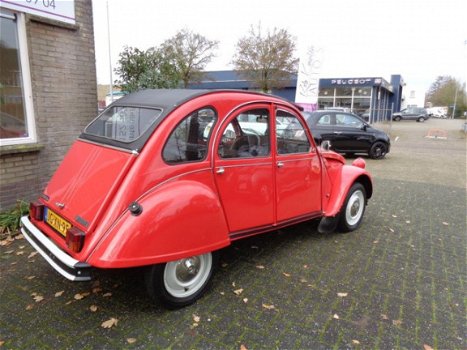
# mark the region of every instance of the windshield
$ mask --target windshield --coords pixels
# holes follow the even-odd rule
[[[160,109],[154,109],[134,107],[115,106],[106,110],[87,126],[84,132],[85,134],[107,138],[108,139],[126,143],[132,142],[136,140],[148,130],[150,126],[154,123],[162,112]]]

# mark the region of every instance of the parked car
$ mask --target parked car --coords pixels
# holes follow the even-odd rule
[[[354,114],[327,110],[319,110],[312,112],[304,112],[308,125],[312,132],[316,144],[320,144],[324,141],[329,141],[331,145],[331,149],[337,152],[346,154],[350,156],[359,153],[363,153],[368,154],[371,158],[376,159],[384,158],[386,154],[390,151],[390,138],[384,131],[374,128],[362,119]]]
[[[415,120],[418,122],[423,122],[428,119],[429,119],[429,116],[425,108],[414,107],[410,107],[410,108],[403,109],[399,112],[393,113],[392,119],[395,121],[408,120]]]
[[[319,230],[323,232],[337,229],[344,232],[356,230],[361,224],[367,201],[372,195],[372,181],[362,158],[354,160],[353,165],[346,165],[342,156],[316,147],[305,121],[296,106],[284,100],[269,95],[235,91],[182,90],[145,90],[122,97],[90,123],[72,146],[40,197],[30,205],[30,214],[22,218],[22,233],[37,251],[63,276],[74,281],[83,281],[91,279],[93,269],[111,269],[144,266],[147,289],[150,295],[171,307],[180,307],[192,303],[204,293],[215,269],[218,251],[236,240],[312,219],[320,219]],[[246,115],[250,123],[266,124],[267,128],[241,128]],[[279,132],[285,122],[288,130]]]

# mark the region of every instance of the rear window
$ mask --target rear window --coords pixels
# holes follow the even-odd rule
[[[106,110],[87,126],[84,132],[85,134],[107,138],[108,139],[126,143],[132,142],[136,140],[147,131],[150,127],[157,119],[162,112],[162,110],[136,107],[114,106]]]

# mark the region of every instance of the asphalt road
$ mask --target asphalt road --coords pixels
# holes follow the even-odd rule
[[[384,160],[367,160],[367,166],[374,175],[375,189],[360,229],[350,234],[319,234],[313,221],[283,230],[241,241],[224,250],[211,290],[193,306],[170,312],[152,303],[146,296],[140,270],[102,271],[92,283],[74,283],[64,280],[22,239],[0,248],[0,348],[11,349],[242,349],[376,349],[463,349],[467,348],[466,305],[466,142],[460,121],[430,119],[426,123],[402,122],[381,126],[390,131],[393,146]],[[433,129],[444,130],[435,132],[448,138],[425,138]]]

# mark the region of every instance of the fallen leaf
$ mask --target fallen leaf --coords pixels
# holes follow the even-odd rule
[[[11,254],[15,251],[13,250],[9,250],[4,252],[6,253],[4,254]]]
[[[30,304],[26,306],[26,310],[30,310],[33,309],[33,304]]]
[[[28,259],[32,258],[33,257],[39,253],[36,251],[32,252],[28,257]]]
[[[308,282],[305,278],[301,278],[300,281],[302,283],[307,283]]]
[[[349,293],[337,293],[338,297],[346,297],[348,294]]]
[[[235,282],[232,282],[232,286],[235,287],[236,287],[236,286]]]
[[[243,301],[245,304],[248,303],[248,298],[244,298]]]
[[[35,276],[28,276],[27,279],[29,280],[31,280],[37,277]]]
[[[335,319],[339,319],[339,316],[336,314],[334,314],[333,317]]]
[[[412,222],[410,220],[406,220],[406,223],[409,224]]]
[[[193,314],[193,316],[192,314],[194,322],[199,323],[200,321],[200,317],[197,315]]]
[[[432,350],[434,349],[430,346],[426,344],[423,345],[424,349],[425,350]]]
[[[257,265],[256,268],[259,269],[264,269],[266,268],[262,265]]]
[[[2,345],[6,342],[4,341],[0,341],[0,346],[4,346]]]
[[[394,233],[396,231],[394,229],[390,228],[389,227],[390,232]]]
[[[377,240],[373,241],[373,244],[378,244],[379,242],[380,241]]]
[[[15,240],[19,240],[24,239],[24,236],[22,234],[18,234],[20,235],[15,236]]]
[[[449,226],[449,223],[445,222],[442,222],[443,225],[448,226]]]
[[[132,344],[136,342],[138,340],[135,338],[127,338],[127,342],[128,344]]]
[[[262,307],[269,310],[275,309],[275,306],[271,304],[264,304],[263,302]]]
[[[352,340],[352,343],[356,345],[359,345],[361,343],[357,340]]]
[[[92,289],[92,293],[94,294],[98,293],[102,291],[102,288],[98,287],[96,287]]]
[[[400,326],[402,323],[402,321],[400,320],[394,320],[393,319],[392,324],[396,326]]]
[[[83,293],[79,293],[75,294],[74,299],[77,300],[81,300],[90,295],[90,293],[89,292],[85,292]]]
[[[191,327],[189,328],[193,329],[199,326],[199,324],[197,323],[193,323]]]
[[[55,293],[55,297],[59,297],[63,295],[64,291],[65,290],[60,291]]]
[[[305,269],[308,269],[308,265],[304,264],[306,265],[303,265],[304,270]]]
[[[65,305],[69,305],[74,302],[72,301],[74,300],[71,300],[67,302],[66,301]]]
[[[36,303],[40,302],[45,299],[44,298],[44,297],[40,295],[35,295],[33,299],[34,299]]]
[[[117,325],[118,321],[119,320],[115,318],[111,318],[108,320],[103,322],[101,325],[102,328],[106,328],[107,329]]]
[[[248,349],[245,345],[241,344],[240,349],[241,350],[248,350]]]
[[[23,249],[27,246],[24,245],[22,245],[18,247],[20,248],[18,249]]]
[[[24,253],[24,251],[20,251],[16,252],[16,254],[17,256],[25,254]]]
[[[240,289],[234,290],[234,292],[237,296],[241,294],[243,291],[243,290],[241,287]]]
[[[389,320],[388,316],[384,314],[381,314],[381,318],[384,320]]]
[[[291,275],[289,273],[283,272],[282,274],[286,277],[290,277]]]
[[[103,297],[111,297],[112,295],[112,293],[110,292],[106,292],[108,293],[103,294]]]
[[[225,295],[225,292],[220,292],[221,295]]]
[[[227,267],[229,265],[226,263],[222,263],[221,266],[223,268]]]
[[[90,309],[91,312],[96,312],[98,309],[99,308],[95,305],[91,305],[89,309]]]
[[[393,214],[392,217],[394,218],[398,218],[396,217],[398,216]]]

